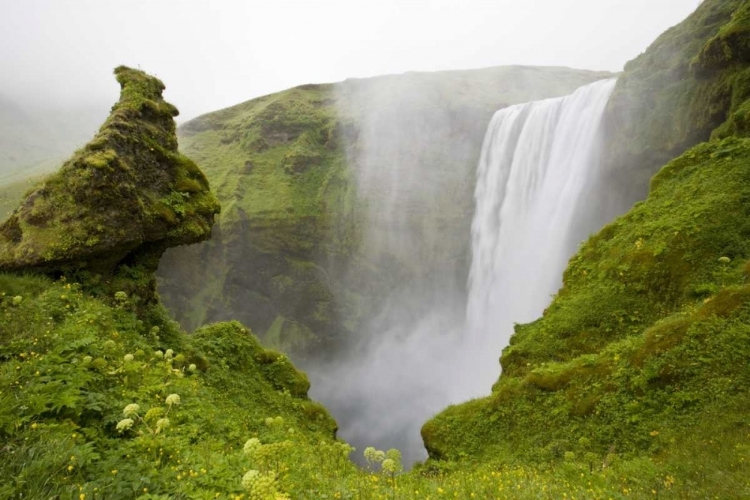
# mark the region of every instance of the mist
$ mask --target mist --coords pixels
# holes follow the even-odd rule
[[[363,206],[361,253],[344,279],[345,288],[358,292],[377,281],[377,289],[388,291],[373,309],[375,313],[360,328],[351,348],[332,363],[308,368],[313,384],[310,394],[331,408],[341,427],[341,435],[361,450],[368,446],[401,449],[406,464],[426,458],[419,431],[421,424],[449,401],[456,401],[457,388],[464,387],[450,346],[459,342],[465,307],[465,276],[468,264],[467,247],[474,169],[465,167],[475,164],[486,117],[480,109],[452,104],[440,94],[446,90],[433,76],[416,74],[398,78],[387,77],[369,81],[350,80],[339,86],[337,98],[340,120],[351,123],[358,133],[347,147],[348,167],[355,172],[358,197]]]
[[[28,0],[0,2],[0,93],[18,102],[55,103],[77,108],[92,102],[113,103],[119,90],[111,75],[113,68],[122,64],[146,70],[167,83],[165,97],[182,111],[178,121],[300,84],[326,82],[411,71],[432,71],[486,67],[511,64],[547,65],[616,71],[648,46],[666,27],[676,24],[698,5],[698,0],[538,0],[525,2],[469,0],[458,7],[451,1],[391,0],[380,2],[321,0],[313,2],[299,0],[263,1],[222,0],[211,2],[164,0],[132,0],[124,3],[111,0]]]

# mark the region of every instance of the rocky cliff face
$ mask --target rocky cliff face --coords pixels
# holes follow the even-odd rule
[[[183,151],[202,165],[225,209],[211,242],[168,252],[159,269],[162,298],[188,330],[206,321],[237,318],[264,334],[264,339],[297,355],[329,350],[357,337],[364,322],[378,314],[388,300],[399,302],[416,295],[427,296],[440,289],[459,297],[455,302],[460,310],[468,269],[469,230],[473,208],[474,173],[487,123],[497,109],[513,103],[561,95],[609,74],[560,68],[506,67],[462,72],[416,73],[323,85],[306,85],[203,116],[184,125],[180,131]],[[409,304],[416,311],[425,304]]]
[[[163,252],[169,247],[198,242],[209,238],[214,216],[219,212],[219,204],[209,189],[207,179],[193,161],[178,152],[173,118],[179,111],[162,99],[163,83],[141,71],[120,67],[114,71],[121,88],[121,97],[93,140],[69,159],[58,172],[51,175],[31,190],[20,205],[0,227],[0,271],[29,270],[48,274],[80,276],[93,285],[106,285],[119,280],[123,292],[140,292],[145,300],[153,300],[153,273]],[[126,278],[137,273],[143,280]]]

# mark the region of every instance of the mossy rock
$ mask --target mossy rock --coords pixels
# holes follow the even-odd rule
[[[208,238],[215,214],[219,213],[219,204],[209,189],[208,181],[195,163],[178,152],[173,117],[178,115],[177,109],[162,99],[163,82],[140,71],[120,66],[114,71],[121,88],[120,99],[95,137],[64,164],[58,172],[47,177],[29,192],[25,199],[0,228],[0,270],[35,270],[51,273],[87,272],[105,277],[114,275],[121,265],[132,265],[137,255],[155,254],[157,259],[150,259],[154,265],[165,248],[197,242]]]
[[[286,356],[278,352],[263,348],[255,336],[246,328],[236,321],[209,325],[200,328],[193,335],[194,342],[204,351],[216,357],[227,360],[226,367],[234,371],[246,371],[257,367],[265,380],[278,390],[285,391],[297,398],[306,399],[310,384],[306,375],[295,368]]]

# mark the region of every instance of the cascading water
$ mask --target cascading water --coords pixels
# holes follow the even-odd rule
[[[599,163],[600,125],[606,104],[617,80],[607,79],[581,88],[569,96],[512,106],[498,111],[493,118],[486,134],[478,167],[475,193],[476,207],[472,227],[472,262],[470,271],[467,322],[470,357],[478,351],[493,353],[485,366],[478,366],[481,388],[486,389],[497,377],[496,355],[508,342],[514,323],[531,321],[539,316],[561,284],[561,277],[567,261],[579,242],[596,228],[576,225],[575,216],[595,189],[596,168]]]

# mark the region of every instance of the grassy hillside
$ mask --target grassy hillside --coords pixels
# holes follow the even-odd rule
[[[744,498],[750,495],[749,471],[746,458],[750,437],[750,399],[747,361],[750,350],[750,230],[747,220],[750,213],[750,143],[745,118],[750,88],[747,83],[746,40],[750,39],[747,4],[707,0],[685,23],[669,31],[627,70],[633,72],[638,63],[659,57],[666,39],[699,29],[704,44],[683,44],[680,60],[690,61],[694,80],[681,81],[690,102],[703,104],[724,118],[708,133],[714,140],[696,146],[669,163],[652,179],[649,197],[588,240],[570,261],[561,290],[539,320],[519,327],[501,357],[503,371],[490,396],[449,408],[424,425],[422,435],[433,459],[546,463],[560,460],[589,462],[593,468],[606,468],[616,460],[643,461],[650,469],[667,470],[684,497]],[[732,98],[720,109],[701,100],[703,89],[730,84]],[[671,121],[661,135],[678,134],[681,121]],[[658,97],[664,90],[657,87],[640,99]],[[624,74],[625,85],[644,76]],[[716,43],[726,44],[715,61]],[[651,124],[663,119],[656,114],[648,115]],[[711,59],[712,71],[700,75]],[[712,28],[697,29],[699,21]],[[635,136],[633,146],[644,136]]]
[[[5,457],[0,466],[2,498],[167,498],[158,495],[170,494],[172,498],[190,498],[242,493],[241,477],[254,463],[243,451],[243,444],[253,436],[264,442],[305,443],[308,460],[312,459],[313,443],[333,443],[335,424],[323,408],[306,399],[307,379],[281,354],[263,349],[249,331],[237,323],[214,324],[203,328],[188,338],[158,307],[138,317],[132,298],[115,298],[116,306],[91,296],[80,283],[29,276],[0,275],[0,312],[4,319],[0,326],[0,435]],[[267,425],[266,418],[282,418]]]
[[[606,74],[558,68],[503,67],[461,72],[413,73],[325,85],[307,85],[257,99],[189,121],[180,130],[181,150],[202,165],[224,208],[211,241],[199,247],[171,250],[160,265],[161,291],[167,305],[185,327],[191,329],[204,322],[238,317],[276,345],[300,355],[341,345],[355,334],[364,319],[377,312],[384,297],[405,283],[436,289],[456,289],[462,294],[466,277],[474,172],[486,125],[494,111],[508,104],[565,94]],[[389,212],[398,214],[401,234],[393,220],[382,220]],[[403,238],[401,246],[387,244]],[[417,233],[417,240],[405,239]]]

